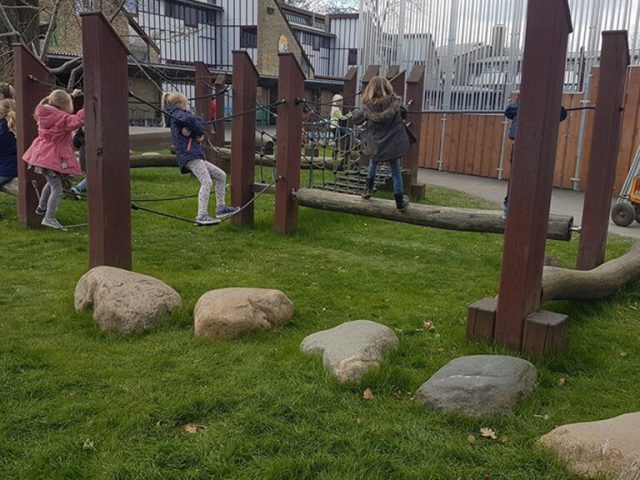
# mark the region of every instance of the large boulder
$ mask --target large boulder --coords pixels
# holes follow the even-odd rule
[[[617,416],[611,419],[584,423],[578,423],[561,426],[540,438],[539,444],[553,452],[559,459],[567,463],[568,468],[575,474],[594,478],[599,476],[620,480],[640,480],[640,412]]]
[[[176,291],[161,281],[152,277],[117,268],[105,266],[100,266],[92,269],[80,278],[75,289],[75,311],[80,311],[93,307],[93,318],[103,331],[114,331],[126,334],[148,330],[154,327],[167,316],[182,306],[182,299]]]
[[[278,290],[254,288],[225,288],[208,292],[201,296],[195,307],[194,314],[194,328],[196,336],[227,339],[234,338],[250,332],[268,330],[287,322],[293,317],[294,309],[293,302],[282,292]]]
[[[324,367],[342,383],[358,383],[364,374],[372,370],[379,368],[386,353],[397,348],[399,344],[398,338],[392,329],[384,325],[367,320],[357,320],[344,323],[336,327],[309,335],[301,342],[301,351],[306,354],[314,356],[322,356]]]
[[[468,416],[479,417],[512,412],[520,399],[533,391],[537,375],[535,367],[527,361],[509,356],[491,355],[476,355],[454,359],[442,368],[420,387],[415,399],[429,409],[461,413]]]

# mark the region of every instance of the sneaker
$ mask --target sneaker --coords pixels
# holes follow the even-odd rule
[[[65,228],[64,226],[57,221],[57,219],[50,219],[44,218],[41,223],[41,225],[54,229],[59,230],[64,230]]]
[[[42,216],[46,214],[46,209],[43,209],[39,206],[37,206],[35,210],[36,215]]]
[[[402,211],[406,209],[410,202],[408,196],[401,194],[394,194],[394,196],[396,204],[397,209]]]
[[[216,213],[218,218],[224,217],[228,217],[234,214],[240,210],[239,207],[230,206],[222,205],[216,209]]]
[[[195,222],[196,224],[201,226],[212,225],[219,223],[219,220],[215,218],[211,217],[207,214],[200,214],[196,217]]]
[[[80,191],[78,190],[76,186],[73,186],[70,190],[75,200],[80,200],[82,199],[82,195]]]

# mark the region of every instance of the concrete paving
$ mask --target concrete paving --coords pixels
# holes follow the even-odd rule
[[[441,172],[425,169],[419,169],[419,181],[428,185],[433,185],[463,191],[469,194],[495,203],[497,208],[500,208],[507,189],[507,182],[499,180],[446,172]],[[556,214],[570,215],[574,217],[574,224],[580,226],[585,193],[562,189],[554,189],[552,194],[551,211]],[[620,227],[609,221],[609,233],[640,239],[640,223],[634,222],[628,227]]]

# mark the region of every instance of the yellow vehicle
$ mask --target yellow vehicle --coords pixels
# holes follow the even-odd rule
[[[611,217],[614,223],[619,226],[629,226],[635,220],[640,223],[640,149],[639,149],[624,184],[616,203],[612,208],[611,213]]]

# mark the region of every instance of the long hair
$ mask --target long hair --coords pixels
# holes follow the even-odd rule
[[[6,99],[0,100],[0,120],[5,119],[9,128],[15,135],[17,123],[15,108],[15,100],[8,98]]]
[[[379,76],[374,76],[368,84],[363,93],[363,104],[373,105],[381,102],[389,96],[394,95],[394,91],[392,85],[386,78]]]
[[[178,92],[165,92],[161,98],[161,108],[164,112],[168,106],[174,106],[183,110],[188,110],[188,101],[185,95]],[[170,117],[167,115],[163,115],[163,126],[168,127],[170,123]]]
[[[58,89],[52,91],[48,96],[42,99],[39,105],[48,105],[64,111],[68,113],[73,113],[73,101],[71,96],[67,92],[63,90]]]

